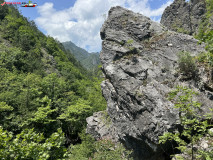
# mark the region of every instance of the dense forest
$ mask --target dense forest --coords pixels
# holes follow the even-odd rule
[[[94,77],[85,69],[80,64],[69,51],[65,50],[62,44],[53,38],[45,35],[37,29],[35,23],[22,16],[14,5],[6,5],[0,8],[0,159],[10,160],[11,159],[43,159],[69,159],[72,155],[73,159],[79,159],[80,146],[76,145],[74,150],[72,145],[81,144],[85,145],[89,142],[87,149],[84,153],[80,153],[82,157],[88,157],[96,152],[94,140],[90,137],[85,135],[86,117],[91,116],[94,112],[106,109],[106,103],[101,93],[100,82],[102,81],[98,76]],[[97,69],[96,75],[100,75],[100,70]],[[87,142],[82,141],[87,139]],[[4,2],[1,0],[0,3]]]

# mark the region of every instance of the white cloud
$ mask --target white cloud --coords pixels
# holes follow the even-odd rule
[[[166,7],[173,2],[170,0],[165,4],[161,6],[157,9],[152,10],[149,5],[149,0],[76,0],[74,6],[60,11],[57,11],[54,7],[53,3],[46,3],[43,5],[37,7],[40,17],[36,18],[35,21],[39,27],[45,30],[47,34],[52,36],[56,38],[62,42],[71,40],[73,42],[77,45],[91,52],[97,51],[101,51],[101,41],[99,33],[101,27],[104,21],[104,14],[107,14],[108,10],[113,6],[119,5],[129,9],[143,14],[146,16],[148,16],[157,21],[159,21],[159,18],[163,12]]]

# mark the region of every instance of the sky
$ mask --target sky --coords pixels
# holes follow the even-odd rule
[[[149,17],[153,20],[159,22],[162,14],[165,8],[173,2],[173,0],[30,0],[34,3],[38,4],[37,8],[31,7],[27,8],[23,7],[19,7],[19,9],[24,16],[29,18],[30,20],[34,20],[37,26],[44,34],[49,35],[55,38],[61,42],[70,41],[74,43],[78,46],[85,49],[89,52],[101,52],[101,46],[100,29],[103,23],[110,8],[114,6],[121,6],[131,10]],[[29,2],[25,0],[6,0],[6,2],[12,1],[15,2]]]

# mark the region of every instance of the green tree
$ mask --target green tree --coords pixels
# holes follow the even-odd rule
[[[0,60],[0,65],[2,68],[6,68],[10,71],[12,71],[16,69],[21,69],[25,64],[25,59],[24,61],[23,57],[26,56],[25,52],[22,52],[19,48],[13,47],[9,47],[9,48],[4,45],[0,44],[1,49]]]
[[[3,20],[8,13],[8,6],[6,5],[3,6],[5,7],[0,7],[0,20]],[[5,1],[4,0],[0,0],[0,4],[3,4]]]
[[[40,159],[44,160],[57,159],[65,159],[66,153],[66,149],[63,145],[65,141],[65,139],[63,133],[61,129],[58,129],[58,131],[52,134],[49,138],[45,139],[46,138],[42,135],[44,134],[37,133],[32,129],[27,129],[23,131],[15,136],[10,132],[6,131],[1,127],[0,128],[0,159],[4,160],[18,160],[22,159],[29,160],[36,160]]]
[[[26,26],[22,25],[23,26],[20,26],[17,33],[18,35],[17,40],[20,45],[20,46],[23,50],[27,51],[34,47],[36,43],[36,38],[35,40],[36,36],[35,37],[34,33],[30,26]]]
[[[60,122],[56,119],[55,115],[57,115],[58,109],[51,109],[51,100],[46,96],[40,101],[44,103],[45,104],[40,107],[39,106],[36,112],[32,114],[32,118],[28,119],[27,122],[25,122],[28,126],[32,126],[31,127],[36,129],[36,130],[45,134],[45,136],[48,136],[57,130],[60,126]],[[46,107],[45,105],[46,102]]]
[[[50,74],[43,78],[42,83],[42,88],[44,95],[48,96],[49,99],[50,97],[51,103],[52,104],[50,104],[52,108],[56,108],[57,106],[56,107],[56,102],[63,94],[66,88],[66,84],[63,78],[59,78],[56,73],[51,73],[53,74]]]
[[[18,30],[20,26],[25,25],[26,25],[26,22],[22,19],[24,18],[19,17],[9,14],[5,16],[4,21],[5,27],[3,28],[5,32],[4,33],[3,37],[12,42],[14,42],[14,35],[16,35],[17,31]],[[12,9],[8,10],[11,11],[11,10]]]
[[[6,122],[4,121],[6,121],[13,110],[14,108],[6,104],[6,102],[0,102],[0,115],[1,119],[0,120],[0,124],[5,124]]]
[[[39,99],[40,99],[42,94],[41,81],[42,80],[40,76],[35,74],[32,74],[28,73],[24,79],[22,83],[23,87],[21,88],[21,92],[18,97],[20,101],[20,110],[21,112],[26,114],[25,110],[26,111],[28,112],[31,111],[35,110],[40,106]]]
[[[92,108],[89,104],[89,102],[83,99],[79,98],[76,104],[68,106],[69,107],[65,108],[63,112],[58,118],[59,119],[63,122],[64,127],[63,127],[69,135],[76,135],[82,131],[86,125],[86,118],[90,116],[92,113]]]
[[[199,108],[200,110],[201,104],[198,102],[193,100],[193,96],[198,94],[196,92],[191,89],[187,88],[188,87],[177,86],[175,90],[169,93],[169,97],[168,99],[174,103],[175,107],[179,109],[179,113],[180,123],[182,130],[177,130],[173,132],[168,132],[163,134],[165,135],[159,137],[159,143],[165,143],[168,141],[175,141],[178,145],[177,149],[178,149],[182,152],[186,153],[187,152],[191,155],[191,159],[193,160],[195,159],[194,146],[200,139],[206,135],[208,127],[212,124],[208,124],[208,120],[211,119],[212,114],[213,116],[212,109],[210,116],[205,116],[206,120],[202,120],[202,118],[200,115]],[[191,146],[189,149],[188,145],[187,140],[189,140]],[[199,152],[197,152],[196,155],[199,155]]]

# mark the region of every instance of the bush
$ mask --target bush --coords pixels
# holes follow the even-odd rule
[[[131,156],[130,158],[131,151],[126,150],[124,146],[123,145],[119,143],[115,143],[108,139],[103,139],[96,141],[95,142],[94,138],[89,135],[87,135],[86,136],[85,131],[81,133],[80,138],[82,139],[82,143],[77,145],[71,146],[70,150],[70,154],[68,154],[70,159],[71,160],[86,160],[90,159],[97,160],[132,160]]]
[[[178,66],[180,71],[183,75],[189,77],[187,78],[191,78],[195,77],[197,71],[197,67],[195,63],[195,61],[192,56],[191,56],[189,52],[180,52],[178,55]]]
[[[120,160],[133,160],[129,156],[131,152],[132,151],[127,151],[122,144],[118,143],[116,144],[112,142],[113,141],[106,139],[102,139],[104,140],[97,141],[95,144],[96,151],[94,155],[94,159],[97,160],[115,160],[113,159]]]

